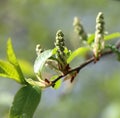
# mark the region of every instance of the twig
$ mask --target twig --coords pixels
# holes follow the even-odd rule
[[[95,57],[94,56],[92,57],[91,58],[87,60],[83,63],[77,67],[69,71],[65,74],[60,76],[51,82],[51,86],[54,86],[57,81],[71,73],[76,71],[78,74],[80,70],[89,64],[93,62],[95,62]],[[101,57],[106,56],[113,53],[113,51],[111,50],[109,51],[107,51],[101,54]],[[119,49],[120,47],[120,40],[118,43],[117,41],[116,48]]]
[[[59,77],[52,81],[51,85],[55,85],[56,82],[67,75],[71,73],[76,71],[78,74],[80,70],[89,64],[95,61],[94,55],[92,58],[91,56],[91,58],[87,60],[83,63],[77,67],[71,70],[67,73],[63,75],[59,76]],[[101,57],[105,56],[112,53],[112,51],[109,51],[105,52],[102,54],[101,53]]]

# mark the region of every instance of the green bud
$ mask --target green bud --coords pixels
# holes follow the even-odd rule
[[[42,49],[40,44],[37,44],[36,47],[36,54],[39,55],[43,52],[43,49]]]
[[[58,65],[59,69],[61,72],[66,73],[66,72],[68,68],[67,59],[68,55],[68,51],[69,52],[65,46],[64,39],[64,35],[61,30],[58,30],[56,34],[56,37],[55,46],[57,49],[57,53],[56,57],[58,61]]]
[[[87,36],[86,32],[85,32],[83,27],[81,23],[80,24],[80,20],[76,17],[75,17],[73,22],[74,30],[77,34],[79,36],[80,40],[82,40],[86,41],[87,40]]]
[[[105,25],[104,21],[104,17],[102,12],[99,12],[97,17],[96,20],[96,28],[95,37],[93,49],[94,54],[97,59],[98,59],[100,55],[102,50],[103,50],[105,46],[104,45],[105,41],[104,40],[104,23]]]
[[[55,45],[59,52],[63,53],[65,44],[64,43],[64,35],[61,30],[58,30],[56,34],[56,40]]]

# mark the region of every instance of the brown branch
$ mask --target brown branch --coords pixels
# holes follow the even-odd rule
[[[54,86],[57,81],[64,77],[73,72],[75,72],[79,73],[80,70],[89,64],[93,62],[95,62],[95,57],[94,56],[92,57],[91,58],[87,60],[83,63],[77,67],[69,71],[65,74],[60,76],[51,82],[51,86]],[[103,57],[113,53],[113,51],[111,50],[109,51],[107,51],[101,54],[101,57]],[[119,49],[120,47],[120,40],[118,43],[117,41],[116,48]]]
[[[78,74],[80,70],[89,64],[93,62],[95,62],[95,60],[94,56],[92,57],[91,58],[87,60],[83,63],[77,67],[69,71],[65,74],[60,76],[54,80],[53,80],[51,84],[52,86],[55,85],[56,82],[67,75],[71,73],[76,71]],[[109,51],[105,52],[102,54],[101,53],[101,57],[105,56],[112,53],[112,51]]]

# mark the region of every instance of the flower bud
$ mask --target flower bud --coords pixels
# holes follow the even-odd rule
[[[99,12],[97,17],[96,20],[96,28],[95,37],[93,49],[94,55],[96,59],[99,59],[99,57],[101,53],[101,52],[104,48],[105,47],[104,44],[105,43],[104,40],[104,23],[105,25],[104,20],[103,13],[101,12]]]

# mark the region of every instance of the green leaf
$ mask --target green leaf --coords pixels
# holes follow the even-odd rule
[[[11,39],[8,39],[7,46],[7,53],[8,61],[14,66],[17,71],[19,75],[19,79],[21,80],[18,80],[22,83],[26,83],[21,69],[18,62],[13,49]]]
[[[65,46],[64,53],[68,56],[70,56],[71,52],[71,50],[68,50]]]
[[[36,81],[30,78],[26,79],[26,81],[32,86],[37,86],[43,88],[47,87],[45,85],[45,84],[40,81]]]
[[[104,36],[104,40],[108,41],[109,40],[115,39],[116,38],[120,38],[120,33],[119,32],[115,32],[117,33],[114,33]],[[94,40],[95,34],[91,34],[93,35],[90,35],[87,41],[88,44],[91,44]]]
[[[11,39],[9,38],[7,42],[7,51],[8,61],[12,64],[18,66],[19,65],[16,57],[13,49]]]
[[[120,61],[120,52],[118,48],[117,49],[115,45],[108,44],[107,46],[106,44],[106,48],[110,48],[112,51],[112,52],[116,53],[118,57],[118,61]]]
[[[23,72],[25,76],[30,76],[28,77],[33,76],[34,76],[33,67],[33,65],[29,62],[25,60],[21,59],[18,59],[20,67],[21,67]]]
[[[120,38],[120,33],[118,32],[116,33],[115,33],[105,36],[105,38],[104,38],[106,41],[117,38]]]
[[[41,53],[36,59],[34,65],[34,72],[38,74],[40,74],[44,65],[48,58],[49,58],[56,53],[56,49],[52,49],[54,50],[47,50]]]
[[[62,84],[62,80],[60,78],[55,84],[53,88],[56,89],[60,88],[61,84]],[[56,78],[60,76],[56,75],[54,75],[54,76],[50,78],[51,81],[56,79]]]
[[[13,65],[6,61],[0,60],[0,75],[1,77],[10,78],[18,82],[18,83],[22,83],[21,79],[20,78],[19,74],[16,69]]]
[[[94,41],[95,35],[96,34],[91,34],[88,39],[87,42],[89,45]]]
[[[10,118],[32,118],[35,111],[40,101],[41,95],[41,89],[39,87],[35,86],[32,86],[29,85],[22,87],[16,94],[14,98],[14,100],[12,106],[10,110]]]
[[[73,52],[72,53],[67,60],[67,63],[69,63],[75,58],[78,56],[84,56],[89,50],[90,52],[90,48],[86,47],[81,47],[77,49]]]

